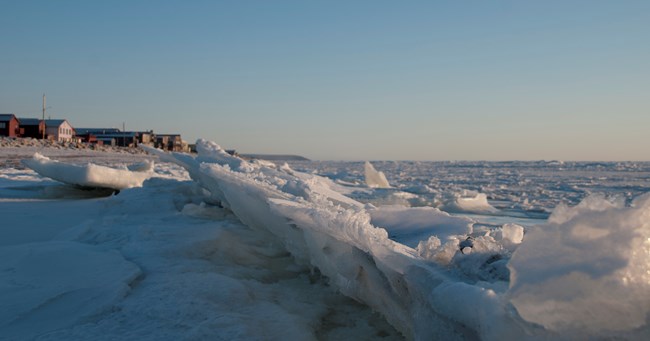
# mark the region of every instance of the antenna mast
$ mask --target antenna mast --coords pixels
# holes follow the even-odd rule
[[[43,99],[42,116],[43,128],[42,135],[42,139],[45,139],[45,133],[46,127],[45,120],[46,102],[46,97],[44,93],[43,95]]]

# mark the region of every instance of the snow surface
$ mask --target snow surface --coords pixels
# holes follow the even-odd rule
[[[5,168],[0,173],[0,215],[8,217],[0,232],[0,273],[0,286],[11,290],[0,301],[23,313],[0,315],[0,339],[162,339],[373,339],[378,338],[503,340],[508,339],[615,339],[646,340],[649,335],[650,196],[631,197],[634,193],[646,191],[650,166],[642,163],[592,164],[553,163],[463,164],[382,163],[382,171],[389,171],[395,188],[374,188],[366,182],[364,163],[297,163],[278,165],[261,161],[248,162],[226,154],[216,143],[198,140],[198,156],[149,150],[160,160],[155,169],[155,177],[144,182],[143,187],[124,190],[119,195],[81,200],[43,200],[47,188],[57,186],[21,168]],[[442,211],[461,197],[475,200],[454,213]],[[589,196],[579,188],[602,189],[608,196]],[[104,268],[102,285],[87,277]],[[56,316],[34,329],[30,325],[44,316]],[[561,198],[563,192],[571,205],[548,206]],[[39,213],[46,221],[28,218]],[[536,173],[536,181],[522,179]],[[444,183],[449,176],[459,181]]]

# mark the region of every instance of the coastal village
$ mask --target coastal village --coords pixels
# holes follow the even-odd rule
[[[189,152],[191,147],[187,142],[183,140],[180,134],[162,134],[156,133],[152,130],[146,131],[125,131],[115,128],[92,127],[88,128],[76,128],[66,119],[43,119],[18,117],[12,113],[0,114],[0,137],[15,138],[27,138],[64,143],[71,143],[101,146],[128,147],[136,147],[140,145],[146,145],[168,151]]]

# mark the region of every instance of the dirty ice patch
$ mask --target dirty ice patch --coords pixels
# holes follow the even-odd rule
[[[645,195],[636,199],[629,208],[620,203],[613,203],[600,196],[588,197],[578,205],[571,208],[561,205],[552,214],[547,225],[536,227],[527,232],[521,244],[510,260],[511,280],[509,294],[510,300],[522,318],[564,335],[606,335],[611,332],[629,330],[641,327],[646,324],[650,311],[650,195]]]
[[[140,269],[134,264],[125,260],[119,252],[101,250],[93,246],[74,242],[56,241],[0,247],[0,301],[2,305],[0,312],[0,328],[4,337],[11,339],[29,339],[53,330],[73,325],[87,318],[108,310],[130,291],[129,284],[140,275]]]

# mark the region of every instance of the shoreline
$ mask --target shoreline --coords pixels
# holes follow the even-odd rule
[[[23,168],[20,160],[31,158],[35,153],[39,153],[50,158],[58,160],[65,160],[72,163],[86,163],[90,157],[94,163],[102,164],[113,163],[118,160],[129,162],[138,162],[143,160],[143,158],[157,160],[158,158],[137,147],[101,146],[82,143],[63,142],[26,138],[14,138],[0,137],[0,168],[12,167],[15,168]]]

